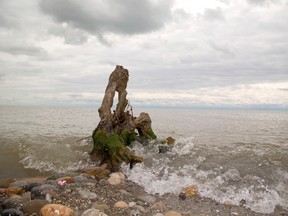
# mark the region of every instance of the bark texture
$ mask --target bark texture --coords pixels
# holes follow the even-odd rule
[[[141,113],[138,118],[133,117],[132,108],[126,98],[127,94],[126,90],[129,77],[129,71],[121,66],[117,65],[115,69],[111,74],[106,88],[104,97],[101,106],[98,110],[100,118],[100,122],[93,132],[92,136],[94,144],[92,154],[100,157],[102,163],[108,163],[109,167],[114,170],[117,170],[122,162],[130,163],[131,169],[135,163],[142,162],[143,157],[134,155],[127,146],[131,145],[131,142],[137,139],[142,140],[152,140],[157,138],[152,129],[150,116],[146,113]],[[116,106],[116,110],[111,111],[113,104],[115,93],[118,93],[118,102]],[[127,109],[131,107],[131,110]]]

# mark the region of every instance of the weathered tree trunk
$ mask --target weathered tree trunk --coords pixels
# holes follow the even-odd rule
[[[123,162],[130,163],[130,167],[143,160],[141,156],[135,156],[127,147],[138,137],[149,140],[156,139],[156,136],[153,131],[151,125],[151,119],[147,113],[141,113],[139,117],[135,118],[130,112],[125,110],[128,105],[128,100],[126,99],[127,93],[126,89],[129,77],[129,71],[121,66],[117,65],[115,69],[110,75],[109,80],[101,106],[99,109],[100,122],[92,134],[94,145],[92,153],[101,158],[101,163],[108,163],[109,167],[114,170],[119,168],[119,165]],[[116,91],[118,94],[118,102],[115,110],[111,113],[111,109],[113,105],[113,101]],[[139,134],[135,133],[136,128]]]

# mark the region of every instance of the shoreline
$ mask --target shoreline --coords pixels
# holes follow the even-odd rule
[[[223,204],[218,203],[208,198],[199,197],[199,195],[187,196],[183,200],[179,196],[174,194],[165,194],[161,196],[157,194],[153,195],[147,194],[144,189],[136,183],[126,178],[123,173],[119,172],[103,176],[93,175],[91,169],[93,169],[95,174],[95,168],[89,169],[89,171],[83,173],[77,172],[72,172],[61,175],[16,178],[16,180],[6,185],[5,191],[3,194],[3,178],[0,182],[1,184],[1,200],[0,201],[2,208],[0,212],[4,210],[3,206],[9,197],[17,196],[17,198],[22,197],[24,193],[30,192],[30,202],[34,199],[45,199],[54,204],[59,204],[65,206],[73,211],[75,216],[86,216],[85,211],[93,210],[101,212],[109,216],[134,215],[152,216],[181,215],[185,216],[194,215],[219,215],[223,216],[234,215],[260,216],[275,215],[288,215],[288,211],[277,206],[272,214],[263,214],[254,212],[245,207],[245,203],[241,206],[234,206],[229,203]],[[38,198],[35,194],[34,189],[27,190],[32,184],[37,185],[44,185]],[[111,182],[111,176],[116,176],[119,174],[120,176],[116,182]],[[13,193],[11,188],[23,189],[21,193]],[[116,203],[121,201],[124,206],[120,207],[115,207]],[[49,187],[48,193],[44,188]]]

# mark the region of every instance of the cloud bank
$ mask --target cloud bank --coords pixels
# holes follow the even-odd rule
[[[288,0],[267,0],[263,1],[253,0],[226,0],[193,2],[186,0],[137,0],[112,1],[88,0],[83,2],[74,0],[24,0],[20,2],[15,0],[0,0],[0,87],[0,104],[51,105],[88,105],[95,106],[101,101],[109,75],[114,69],[116,64],[122,65],[130,70],[130,80],[128,84],[129,98],[132,104],[150,106],[179,106],[183,107],[216,106],[265,106],[288,107],[288,102],[288,61],[288,29],[286,20],[288,20]]]

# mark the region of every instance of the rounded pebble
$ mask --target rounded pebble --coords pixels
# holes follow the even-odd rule
[[[2,213],[1,215],[4,216],[24,216],[24,213],[21,211],[17,209],[5,209]]]
[[[119,201],[115,203],[114,206],[114,207],[119,208],[124,208],[122,209],[127,208],[129,207],[127,203],[123,201]]]
[[[63,205],[57,204],[48,204],[41,208],[40,213],[41,216],[72,216],[74,215],[73,210]]]
[[[30,215],[35,214],[39,215],[40,211],[41,208],[50,203],[46,200],[36,199],[34,200],[32,200],[26,203],[25,202],[22,208],[22,211],[26,214]]]
[[[120,184],[123,179],[123,176],[125,174],[121,173],[123,174],[122,176],[120,173],[122,172],[117,172],[115,173],[110,174],[110,176],[107,181],[112,185],[116,185]],[[125,180],[125,175],[124,177]]]
[[[165,213],[164,216],[182,216],[182,214],[178,212],[174,211],[169,211]]]
[[[81,216],[108,216],[106,214],[97,209],[89,209],[84,212],[83,213]]]

